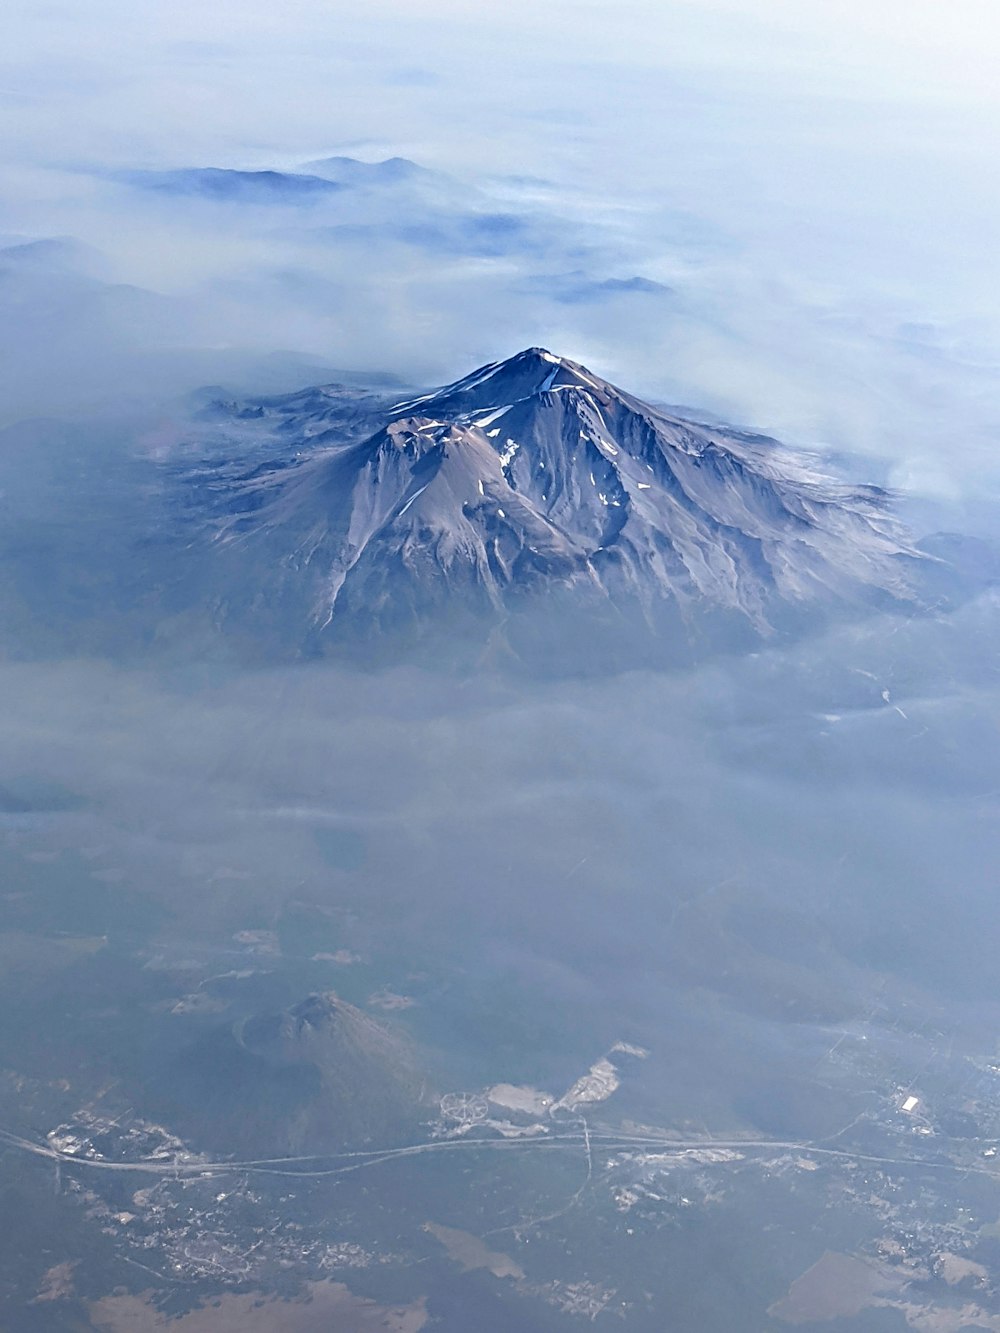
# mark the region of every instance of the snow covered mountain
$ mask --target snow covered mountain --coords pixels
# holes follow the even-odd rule
[[[634,398],[574,362],[533,347],[428,394],[371,409],[370,429],[359,438],[357,417],[342,437],[328,418],[330,400],[321,396],[297,419],[285,410],[280,427],[294,461],[261,467],[227,484],[217,541],[240,552],[263,541],[278,580],[268,597],[301,602],[313,628],[329,630],[348,623],[377,629],[424,620],[435,607],[479,609],[500,616],[544,593],[570,594],[574,602],[633,608],[645,621],[692,624],[711,614],[764,634],[800,612],[836,604],[876,605],[912,599],[919,553],[907,543],[878,488],[840,484],[818,472],[812,462],[767,438],[687,420]],[[293,455],[293,443],[310,445]]]

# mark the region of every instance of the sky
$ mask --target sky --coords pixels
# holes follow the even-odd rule
[[[145,305],[118,292],[98,323],[49,282],[44,299],[13,281],[0,339],[9,351],[8,417],[108,402],[121,382],[138,398],[165,385],[132,355],[145,337],[157,348],[291,354],[336,368],[389,370],[418,383],[455,379],[475,365],[537,342],[592,365],[626,387],[772,431],[794,442],[865,458],[865,471],[917,494],[977,505],[1000,487],[993,443],[1000,418],[1000,261],[994,241],[1000,180],[994,163],[1000,96],[992,71],[1000,14],[981,0],[870,4],[780,0],[528,4],[440,0],[193,4],[41,3],[13,0],[0,67],[0,242],[75,236],[101,253],[100,280],[153,293]],[[498,254],[416,244],[387,233],[430,204],[399,195],[349,219],[376,229],[363,248],[318,238],[315,210],[296,228],[288,211],[206,209],[185,198],[157,202],[121,185],[122,172],[209,166],[288,170],[333,153],[373,161],[400,154],[447,177],[450,191],[434,200],[435,223],[466,208],[526,218],[521,237]],[[659,296],[580,286],[638,278],[669,290]],[[191,388],[202,370],[189,356],[168,386]]]

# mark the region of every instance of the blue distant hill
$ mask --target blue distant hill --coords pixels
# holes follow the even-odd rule
[[[399,156],[375,162],[368,162],[347,156],[333,156],[304,163],[302,171],[345,185],[389,185],[420,180],[430,181],[436,178],[436,174],[408,159]]]
[[[340,192],[344,187],[339,182],[301,173],[288,173],[271,170],[249,171],[211,167],[155,171],[130,171],[122,177],[127,183],[146,190],[213,200],[256,203],[292,203],[324,197]]]

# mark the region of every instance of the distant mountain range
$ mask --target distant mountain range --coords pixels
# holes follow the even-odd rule
[[[145,189],[171,194],[194,196],[217,200],[239,200],[264,203],[298,202],[305,198],[336,194],[342,187],[336,182],[311,175],[278,172],[272,170],[246,171],[216,168],[186,168],[166,171],[139,171],[127,173],[124,179],[129,183]]]
[[[228,416],[270,432],[271,454],[248,467],[231,458],[211,479],[214,544],[231,566],[226,605],[295,607],[312,636],[420,627],[461,610],[496,622],[545,600],[627,616],[659,633],[699,632],[709,620],[761,636],[802,616],[834,608],[882,606],[918,600],[920,567],[931,562],[907,540],[878,487],[845,485],[828,478],[808,459],[767,438],[682,418],[620,390],[573,361],[533,347],[432,392],[395,403],[331,388],[227,409]],[[238,570],[267,569],[264,587],[255,579],[250,600],[237,594]]]
[[[225,167],[187,167],[159,170],[132,170],[118,173],[122,182],[142,189],[177,195],[196,196],[211,200],[251,203],[296,203],[335,194],[348,187],[392,186],[426,177],[433,180],[433,174],[407,159],[397,157],[379,162],[366,162],[348,157],[338,156],[310,162],[300,171],[283,171],[272,169],[245,170]]]

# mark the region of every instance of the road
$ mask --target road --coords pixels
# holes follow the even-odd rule
[[[589,1155],[594,1146],[611,1152],[644,1149],[666,1153],[710,1149],[741,1151],[792,1151],[815,1157],[914,1169],[976,1174],[1000,1181],[1000,1166],[873,1154],[813,1145],[807,1142],[736,1138],[667,1138],[596,1131],[587,1127],[586,1131],[520,1139],[461,1138],[342,1153],[243,1160],[162,1159],[158,1158],[122,1162],[77,1156],[0,1128],[0,1144],[67,1166],[93,1170],[128,1172],[147,1175],[194,1176],[233,1172],[315,1178],[339,1175],[406,1157],[430,1153],[494,1151],[583,1150]]]

